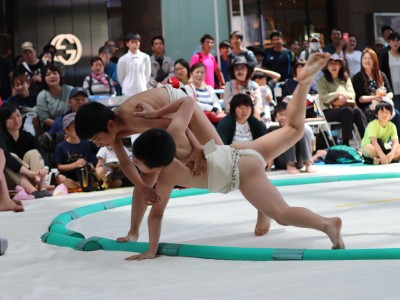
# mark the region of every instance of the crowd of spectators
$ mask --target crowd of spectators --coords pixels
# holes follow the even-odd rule
[[[2,80],[1,95],[4,104],[0,107],[1,147],[5,153],[5,176],[12,186],[22,186],[27,193],[35,197],[48,196],[44,178],[48,178],[50,169],[58,168],[58,174],[50,184],[65,184],[69,190],[88,187],[88,174],[94,174],[96,182],[105,187],[118,187],[125,179],[118,172],[115,161],[108,161],[107,157],[113,157],[111,149],[98,149],[89,142],[80,140],[74,133],[74,114],[82,104],[88,103],[91,96],[131,96],[148,89],[155,88],[176,79],[187,94],[193,96],[214,125],[227,144],[243,139],[254,139],[266,133],[271,124],[284,127],[285,104],[297,86],[297,73],[311,56],[319,52],[330,52],[332,56],[323,72],[318,74],[310,91],[310,99],[317,101],[327,121],[335,121],[341,124],[341,142],[347,146],[354,137],[354,124],[362,138],[369,122],[377,119],[376,105],[382,102],[392,105],[392,121],[398,133],[400,126],[400,34],[387,25],[382,30],[383,39],[377,39],[371,47],[360,48],[355,35],[345,35],[337,28],[330,30],[330,42],[321,46],[319,35],[312,35],[308,41],[285,41],[283,34],[275,29],[270,35],[272,47],[268,49],[244,47],[243,36],[239,31],[233,31],[228,38],[219,44],[220,55],[219,59],[212,54],[214,50],[214,39],[209,33],[200,37],[201,51],[193,53],[192,57],[174,60],[165,54],[165,42],[163,36],[154,36],[151,40],[152,56],[141,51],[141,36],[137,33],[128,33],[125,39],[127,53],[117,58],[115,42],[111,40],[106,41],[93,56],[81,86],[74,87],[64,83],[64,66],[55,60],[56,48],[46,44],[39,56],[35,46],[29,41],[23,42],[20,49],[21,61],[13,67],[2,58],[1,77],[9,80]],[[306,171],[312,171],[311,160],[314,136],[307,131],[301,143],[276,160],[276,166],[294,173],[304,164]],[[32,141],[22,149],[15,147],[22,139]],[[40,163],[29,167],[31,151]],[[311,105],[312,117],[317,116],[317,110]],[[389,160],[380,158],[374,160],[384,164]],[[398,138],[392,134],[391,139]]]

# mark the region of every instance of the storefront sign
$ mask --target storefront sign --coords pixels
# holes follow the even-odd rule
[[[54,60],[62,63],[65,65],[73,65],[77,63],[80,59],[82,55],[82,45],[79,39],[75,35],[71,34],[59,34],[52,39],[51,44],[55,46],[57,50]]]

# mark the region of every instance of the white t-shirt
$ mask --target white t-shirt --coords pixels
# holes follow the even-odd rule
[[[356,50],[351,53],[346,53],[346,59],[348,66],[350,74],[350,78],[351,78],[361,70],[361,60],[362,52],[358,50]]]
[[[400,56],[393,56],[389,51],[389,65],[392,83],[393,87],[392,86],[394,95],[399,95],[400,93]]]
[[[236,122],[236,128],[232,143],[236,142],[247,141],[252,141],[253,139],[253,137],[251,133],[250,127],[247,121],[243,124],[238,124],[240,123]]]
[[[107,146],[102,146],[104,147],[101,147],[96,155],[97,158],[102,158],[104,159],[106,164],[111,163],[119,162],[119,161],[115,153],[115,151]],[[124,148],[126,152],[129,157],[131,156],[131,154],[127,148],[125,146]]]

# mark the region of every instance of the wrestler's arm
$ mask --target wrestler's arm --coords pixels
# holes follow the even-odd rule
[[[156,257],[159,243],[162,225],[162,221],[164,212],[170,198],[171,193],[174,187],[174,172],[170,172],[170,174],[164,174],[160,176],[157,182],[156,187],[157,194],[160,195],[161,201],[157,204],[153,205],[149,214],[148,219],[149,243],[149,247],[147,251],[143,253],[136,255],[131,256],[126,258],[126,260],[138,260],[151,259]],[[172,171],[174,167],[170,165]]]
[[[120,164],[122,170],[126,176],[134,185],[136,190],[137,188],[142,196],[143,194],[144,200],[148,203],[154,204],[159,202],[159,198],[154,189],[143,182],[136,168],[131,160],[125,150],[121,138],[116,138],[113,145],[113,148],[119,160]]]

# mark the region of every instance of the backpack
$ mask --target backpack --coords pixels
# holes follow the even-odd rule
[[[354,148],[344,145],[335,145],[337,146],[333,146],[328,149],[327,154],[325,158],[325,164],[342,164],[359,163],[363,162],[363,160],[361,156]]]

